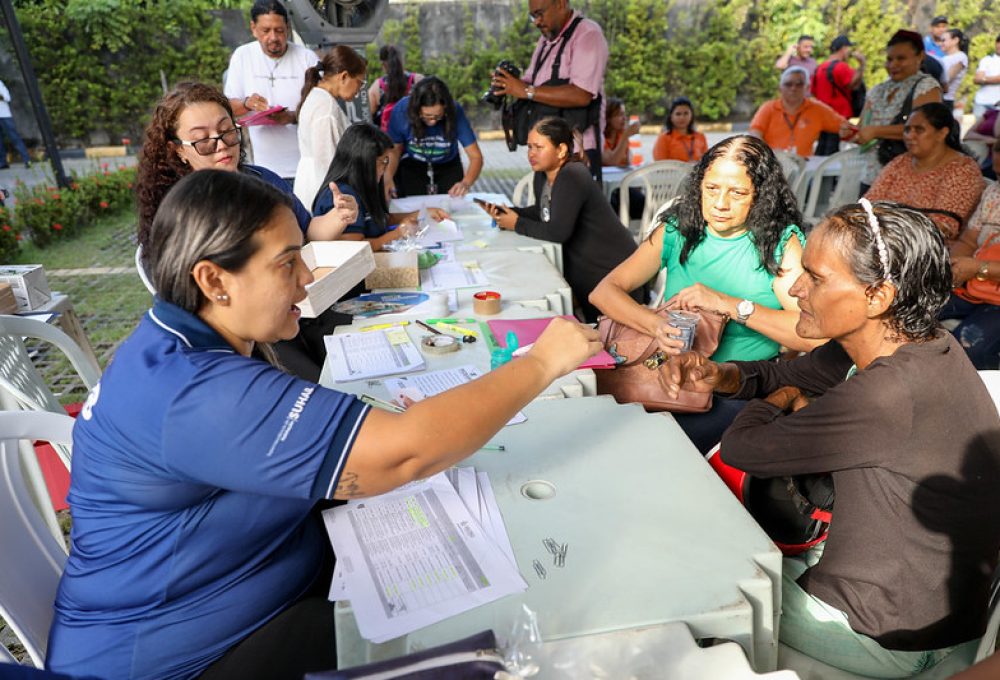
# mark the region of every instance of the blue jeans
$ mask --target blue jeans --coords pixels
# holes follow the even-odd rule
[[[715,395],[712,408],[708,412],[697,414],[673,414],[675,420],[699,451],[704,455],[721,440],[721,436],[748,402],[747,400],[732,399]]]
[[[1000,306],[988,304],[973,304],[953,294],[939,315],[939,320],[962,319],[960,325],[952,331],[956,338],[966,351],[969,358],[978,370],[996,370],[1000,364]]]
[[[12,117],[0,118],[0,128],[3,134],[0,138],[0,165],[7,166],[7,153],[4,138],[10,141],[21,156],[25,164],[31,163],[27,148],[17,131]]]

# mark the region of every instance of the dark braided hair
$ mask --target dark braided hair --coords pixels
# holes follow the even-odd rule
[[[802,225],[802,216],[779,162],[765,142],[750,135],[739,135],[723,140],[708,150],[684,182],[678,200],[657,215],[656,221],[674,224],[684,240],[679,261],[684,264],[694,249],[706,238],[706,223],[702,209],[702,182],[709,167],[720,158],[729,158],[743,166],[750,177],[754,192],[752,204],[745,224],[760,256],[760,268],[775,276],[780,273],[780,263],[776,258],[782,234],[789,225]]]

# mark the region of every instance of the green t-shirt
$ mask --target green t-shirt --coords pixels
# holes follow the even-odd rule
[[[679,260],[684,241],[674,224],[668,223],[665,228],[661,264],[667,271],[664,299],[668,299],[683,289],[699,282],[716,291],[741,299],[749,299],[759,306],[781,309],[781,305],[773,290],[774,277],[760,266],[760,256],[749,232],[730,238],[719,237],[706,230],[706,237],[689,255],[687,262],[682,265]],[[781,347],[778,343],[747,327],[736,323],[728,323],[719,346],[712,359],[719,362],[735,360],[744,361],[769,359],[777,355]],[[790,225],[785,228],[775,253],[776,262],[781,263],[786,242],[794,234],[804,247],[805,237],[797,225]]]

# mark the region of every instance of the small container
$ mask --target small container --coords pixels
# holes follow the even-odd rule
[[[681,351],[688,351],[692,350],[697,326],[701,316],[696,313],[681,311],[670,311],[668,314],[668,325],[681,331],[680,335],[676,337],[685,343]]]

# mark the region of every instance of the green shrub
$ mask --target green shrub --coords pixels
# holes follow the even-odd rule
[[[8,207],[0,207],[0,263],[8,263],[13,261],[19,249],[20,234],[14,229]]]

